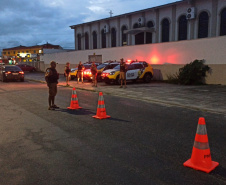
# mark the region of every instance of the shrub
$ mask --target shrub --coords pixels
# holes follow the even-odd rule
[[[196,60],[192,62],[179,69],[179,73],[174,75],[168,76],[168,78],[169,82],[182,84],[185,85],[198,85],[205,84],[206,71],[207,73],[210,69],[209,66],[204,64],[206,62],[203,60]]]

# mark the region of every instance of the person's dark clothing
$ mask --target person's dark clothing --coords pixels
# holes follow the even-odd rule
[[[126,68],[125,64],[120,64],[120,72],[126,72]]]
[[[49,68],[52,72],[52,73],[48,78],[48,82],[51,83],[58,83],[58,74],[56,70],[57,69]]]
[[[79,72],[82,71],[83,67],[83,65],[81,64],[78,65],[78,70]]]
[[[65,73],[68,74],[70,73],[70,69],[67,65],[65,68]]]
[[[92,66],[91,68],[91,72],[94,76],[95,74],[96,76],[97,70],[96,66]]]

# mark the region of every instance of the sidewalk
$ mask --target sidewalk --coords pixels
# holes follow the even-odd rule
[[[119,89],[119,85],[106,85],[104,82],[98,83],[98,87],[92,87],[92,83],[85,81],[82,85],[81,81],[78,85],[77,82],[73,80],[74,81],[70,81],[70,87],[66,88],[76,87],[76,89],[86,90],[91,91],[97,92],[101,91],[105,94],[109,94],[115,96],[130,98],[138,100],[171,106],[176,106],[193,109],[210,112],[226,114],[226,86],[211,85],[195,86],[188,86],[176,85],[164,83],[157,82],[145,83],[128,83],[128,89],[120,88]],[[44,73],[25,73],[25,79],[45,83]],[[66,86],[65,77],[62,75],[60,75],[59,86]]]

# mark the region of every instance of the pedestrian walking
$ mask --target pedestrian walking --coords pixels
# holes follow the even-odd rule
[[[70,67],[70,63],[68,62],[67,61],[64,71],[66,79],[66,86],[69,86],[70,70],[71,71]]]
[[[97,87],[97,68],[95,64],[95,62],[92,62],[91,68],[92,78],[93,86],[96,87]]]
[[[81,61],[80,60],[78,67],[77,78],[77,83],[79,83],[80,78],[83,84],[83,73],[84,67]]]
[[[47,83],[47,85],[49,89],[49,95],[48,100],[49,106],[48,110],[55,110],[55,108],[59,108],[59,107],[55,105],[55,97],[57,93],[57,86],[59,77],[59,73],[57,73],[56,67],[56,63],[55,61],[51,61],[50,66],[50,68],[47,68],[46,71],[45,75],[45,79]]]
[[[126,73],[127,67],[125,63],[123,58],[121,59],[120,60],[120,76],[121,84],[120,88],[122,88],[123,84],[123,80],[124,82],[124,88],[127,88],[126,83]]]

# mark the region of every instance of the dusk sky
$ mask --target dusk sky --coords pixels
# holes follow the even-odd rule
[[[81,0],[83,1],[77,0],[0,0],[0,42],[0,51],[4,48],[9,48],[21,45],[28,46],[32,46],[38,44],[44,44],[47,42],[57,45],[61,45],[65,49],[74,49],[74,40],[73,31],[69,26],[87,22],[109,17],[109,11],[112,10],[114,16],[157,6],[178,1],[176,0],[134,0]]]

